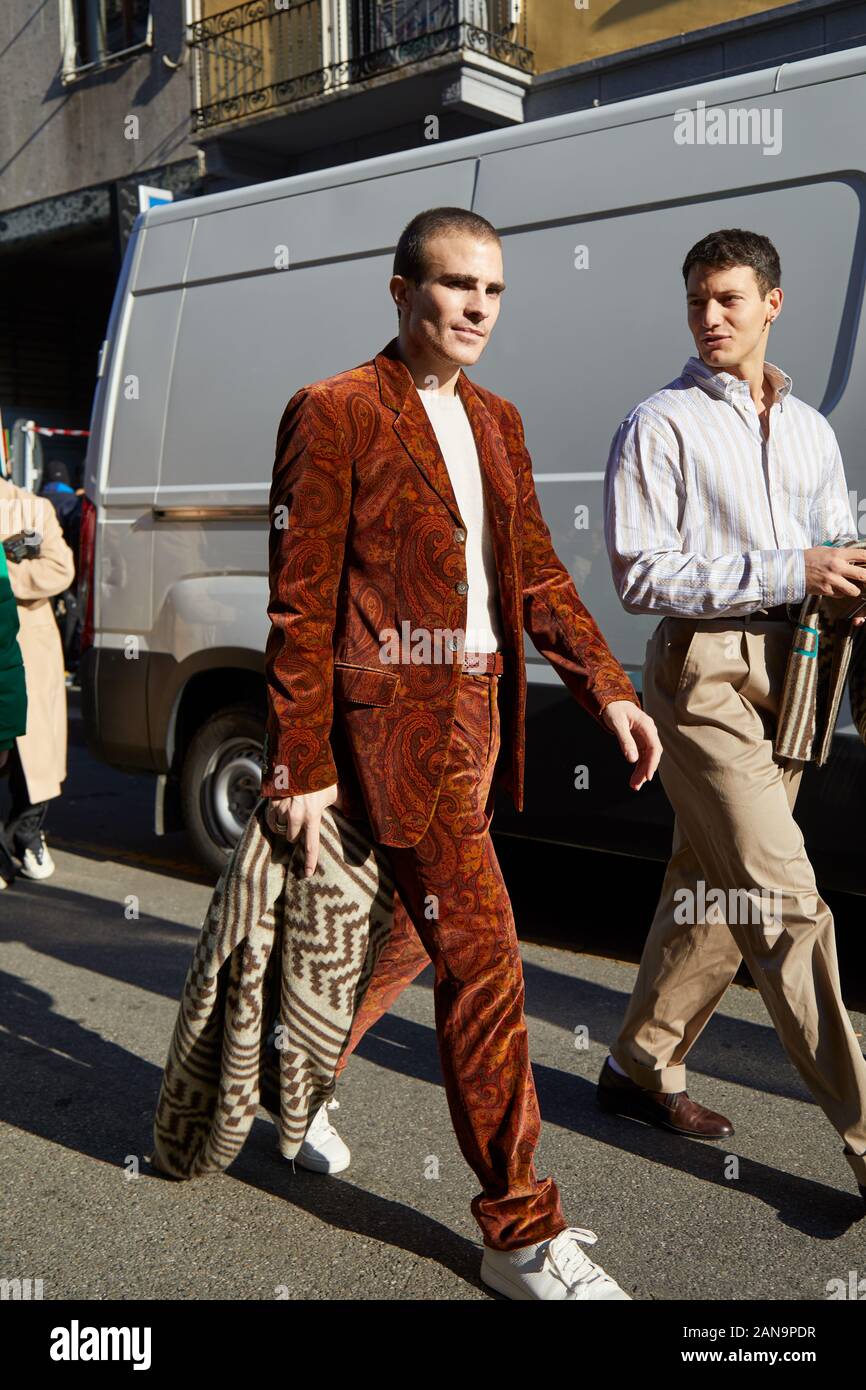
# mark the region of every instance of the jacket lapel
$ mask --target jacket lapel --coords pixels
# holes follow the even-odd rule
[[[374,359],[382,402],[397,414],[393,428],[415,464],[448,508],[455,521],[463,525],[446,464],[430,420],[417,392],[411,374],[397,353],[398,340],[394,337]],[[474,386],[461,370],[456,386],[469,420],[478,453],[486,500],[493,524],[508,527],[513,517],[516,498],[516,485],[503,440],[497,425]]]

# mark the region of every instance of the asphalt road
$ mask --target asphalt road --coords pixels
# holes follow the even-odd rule
[[[468,1209],[477,1186],[454,1140],[439,1073],[429,968],[363,1042],[342,1079],[335,1121],[354,1156],[347,1172],[331,1178],[295,1170],[274,1151],[275,1130],[263,1111],[231,1172],[188,1184],[170,1182],[148,1169],[152,1117],[180,991],[212,887],[174,836],[160,841],[150,831],[152,784],[96,766],[81,745],[73,708],[70,777],[47,826],[58,872],[42,884],[18,879],[0,902],[0,1166],[3,1172],[1,1277],[43,1278],[45,1299],[270,1299],[283,1287],[291,1299],[487,1299],[478,1277],[480,1235]],[[755,990],[734,984],[691,1054],[690,1094],[732,1118],[736,1136],[722,1145],[690,1141],[596,1110],[594,1083],[631,991],[637,955],[661,871],[613,858],[550,850],[556,861],[504,839],[497,842],[524,935],[527,1014],[534,1069],[545,1124],[536,1170],[557,1177],[568,1221],[594,1230],[600,1239],[590,1252],[637,1300],[826,1299],[828,1281],[866,1275],[866,1220],[839,1139],[790,1068]],[[854,1012],[855,1029],[866,1035],[865,1016]],[[589,1046],[574,1045],[583,1026]]]

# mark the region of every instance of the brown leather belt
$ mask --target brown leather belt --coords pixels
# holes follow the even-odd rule
[[[464,650],[463,655],[462,668],[464,673],[473,675],[488,674],[502,675],[504,669],[504,653],[498,650],[489,652],[469,651]]]
[[[787,604],[779,604],[765,611],[757,611],[744,616],[747,620],[762,621],[770,621],[793,622],[797,620],[789,618]]]

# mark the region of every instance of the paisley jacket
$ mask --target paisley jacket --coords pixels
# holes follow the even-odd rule
[[[268,713],[262,796],[277,797],[323,789],[339,781],[346,815],[367,813],[377,842],[402,848],[418,842],[431,820],[444,768],[460,680],[459,657],[445,655],[467,622],[465,530],[438,442],[395,337],[368,362],[298,390],[288,403],[279,425],[270,501],[269,564],[271,626],[265,652]],[[502,738],[493,785],[510,792],[518,811],[523,809],[526,682],[522,631],[553,666],[576,701],[608,731],[600,712],[614,699],[640,702],[553,548],[538,502],[520,415],[513,404],[470,381],[461,370],[457,383],[478,451],[496,566],[506,663],[498,688]],[[421,663],[405,653],[397,665],[382,648],[389,630],[415,642],[425,632],[433,644]]]

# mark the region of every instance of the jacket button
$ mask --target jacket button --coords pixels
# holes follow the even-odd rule
[[[456,592],[463,594],[468,593],[468,583],[463,580],[459,580],[455,585]]]
[[[453,533],[453,538],[456,542],[463,543],[466,539],[466,531],[462,528],[456,528]]]

